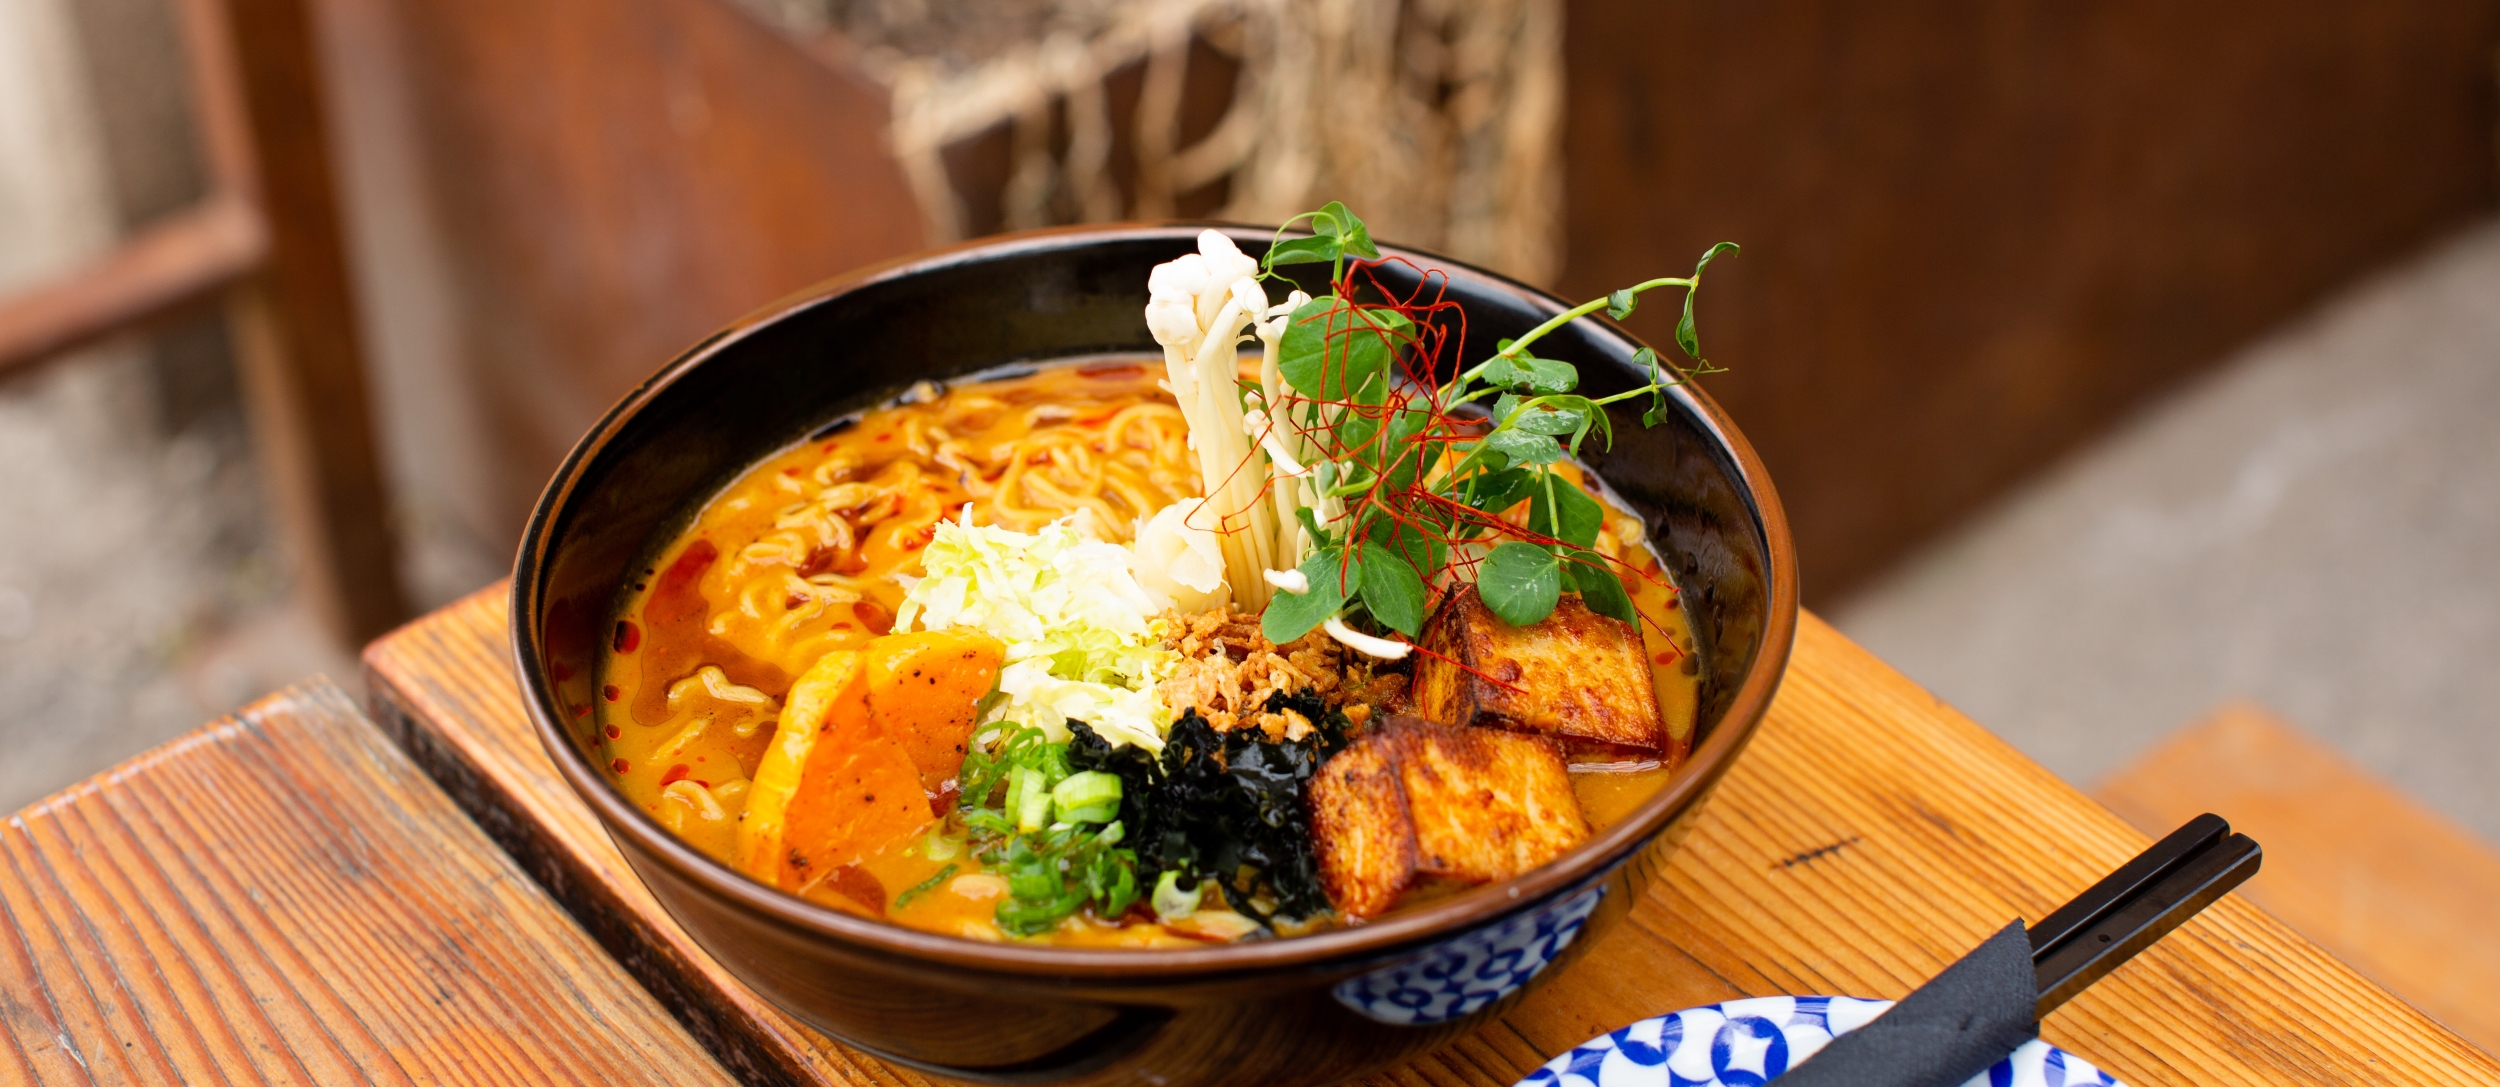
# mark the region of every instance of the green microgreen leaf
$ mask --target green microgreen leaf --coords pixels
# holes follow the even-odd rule
[[[1413,485],[1424,469],[1430,456],[1437,454],[1437,447],[1413,440],[1432,425],[1432,414],[1419,408],[1397,411],[1390,417],[1386,445],[1391,450],[1392,462],[1383,474],[1391,491],[1402,491]]]
[[[1563,449],[1552,437],[1518,429],[1504,428],[1493,433],[1482,443],[1490,450],[1508,457],[1510,463],[1521,465],[1540,465],[1556,462],[1563,457]]]
[[[1337,260],[1342,255],[1342,242],[1338,239],[1329,235],[1281,240],[1270,247],[1264,262],[1270,267],[1309,263],[1328,263]]]
[[[1538,486],[1540,474],[1521,468],[1509,468],[1499,471],[1488,472],[1475,477],[1473,489],[1461,493],[1461,497],[1470,506],[1488,513],[1500,514],[1527,497]]]
[[[1497,356],[1489,362],[1480,377],[1488,384],[1499,387],[1523,387],[1532,394],[1550,394],[1568,392],[1577,385],[1577,369],[1569,363],[1522,354],[1515,356]]]
[[[1575,366],[1565,362],[1523,355],[1513,361],[1524,371],[1524,383],[1530,391],[1539,394],[1552,394],[1568,392],[1577,386],[1578,374]]]
[[[1363,536],[1372,546],[1386,548],[1401,558],[1408,566],[1428,580],[1432,572],[1440,570],[1447,557],[1446,539],[1454,524],[1448,512],[1435,506],[1411,512],[1418,525],[1402,524],[1386,516],[1375,517],[1367,526]],[[1366,573],[1367,586],[1371,576]]]
[[[1314,219],[1314,232],[1341,241],[1344,251],[1375,260],[1381,255],[1369,237],[1365,224],[1340,202],[1332,201],[1322,207]]]
[[[1663,389],[1681,382],[1681,375],[1671,377],[1665,364],[1655,349],[1645,346],[1637,349],[1631,363],[1648,377],[1651,405],[1642,415],[1643,427],[1655,427],[1667,417],[1668,405]]]
[[[1554,556],[1542,548],[1519,541],[1506,541],[1493,548],[1478,570],[1478,592],[1489,609],[1512,626],[1529,626],[1550,615],[1560,595],[1560,572]]]
[[[1586,416],[1577,411],[1557,410],[1550,407],[1541,406],[1522,413],[1512,422],[1512,426],[1530,433],[1554,436],[1573,434],[1580,431],[1586,422]]]
[[[1329,547],[1334,541],[1334,534],[1326,530],[1318,523],[1316,511],[1307,505],[1295,509],[1295,516],[1305,530],[1315,549]]]
[[[1540,398],[1540,406],[1549,413],[1574,420],[1574,426],[1562,436],[1570,454],[1577,456],[1586,437],[1592,433],[1599,433],[1610,446],[1612,437],[1611,420],[1599,403],[1580,395],[1559,395]]]
[[[1422,578],[1406,558],[1390,548],[1375,545],[1358,548],[1362,571],[1361,600],[1374,618],[1386,626],[1412,637],[1419,635],[1424,618],[1426,594]]]
[[[1346,565],[1342,549],[1331,547],[1313,552],[1298,568],[1308,582],[1310,591],[1299,594],[1279,592],[1274,595],[1262,617],[1262,632],[1270,641],[1281,644],[1300,638],[1342,609],[1348,597],[1361,589],[1363,568],[1360,564]]]
[[[1740,249],[1735,243],[1722,242],[1714,245],[1702,256],[1693,273],[1691,286],[1687,288],[1681,318],[1675,330],[1677,344],[1687,356],[1698,361],[1702,360],[1695,325],[1695,301],[1703,272],[1716,256],[1722,252],[1737,253]]]
[[[1570,577],[1583,602],[1591,611],[1630,623],[1639,623],[1629,595],[1625,590],[1622,580],[1609,563],[1593,550],[1579,549],[1571,552],[1564,564],[1564,572]]]
[[[1603,528],[1603,506],[1586,492],[1553,479],[1546,466],[1581,454],[1590,437],[1612,444],[1611,404],[1645,399],[1642,424],[1656,427],[1676,408],[1665,390],[1698,374],[1716,372],[1699,354],[1694,297],[1707,266],[1738,248],[1724,242],[1705,251],[1689,278],[1655,277],[1555,313],[1478,363],[1418,397],[1392,368],[1404,352],[1421,354],[1439,343],[1395,305],[1354,303],[1345,277],[1346,261],[1380,256],[1363,223],[1338,201],[1288,221],[1285,228],[1307,226],[1311,236],[1273,241],[1267,266],[1334,261],[1332,280],[1346,296],[1315,299],[1292,314],[1277,356],[1284,378],[1300,396],[1319,401],[1302,421],[1324,432],[1311,485],[1338,514],[1327,532],[1313,507],[1295,513],[1314,550],[1302,567],[1313,591],[1278,595],[1261,622],[1271,639],[1290,642],[1354,603],[1380,627],[1416,636],[1431,584],[1454,546],[1491,547],[1471,568],[1489,605],[1509,623],[1531,623],[1548,615],[1562,591],[1576,592],[1593,611],[1630,620],[1630,595],[1616,569],[1591,549]],[[1617,321],[1631,318],[1647,291],[1674,287],[1686,291],[1674,342],[1692,361],[1682,366],[1645,347],[1631,359],[1643,380],[1639,387],[1601,396],[1578,394],[1578,368],[1531,352],[1542,339],[1602,310]],[[1501,539],[1510,529],[1484,514],[1503,514],[1527,502],[1528,528],[1550,545]],[[1475,412],[1489,400],[1493,414],[1490,432],[1473,436],[1482,423],[1453,416],[1453,411]]]
[[[1530,530],[1583,548],[1592,546],[1603,522],[1603,511],[1597,502],[1578,487],[1549,474],[1531,492]]]
[[[1280,373],[1296,389],[1322,400],[1345,399],[1349,389],[1363,389],[1372,377],[1385,374],[1395,342],[1412,326],[1410,321],[1397,311],[1359,307],[1331,295],[1307,301],[1292,314],[1278,349]]]
[[[1425,409],[1409,407],[1394,413],[1389,421],[1389,440],[1392,445],[1408,445],[1414,437],[1429,428],[1434,420],[1432,414]]]

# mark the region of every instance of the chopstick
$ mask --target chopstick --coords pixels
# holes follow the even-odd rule
[[[2008,1053],[2038,1036],[2039,1020],[2255,873],[2263,856],[2258,844],[2213,814],[2202,815],[2172,833],[2033,926],[2012,922],[1859,1029],[1844,1033],[1780,1078],[1780,1083],[1837,1087],[1954,1087],[1991,1068]],[[2029,978],[2022,972],[2027,949],[2032,969]]]
[[[2233,833],[2225,820],[2209,812],[2193,819],[2026,931],[2031,944],[2038,994],[2036,1013],[2040,1019],[2249,878],[2262,863],[2262,848],[2246,835]]]

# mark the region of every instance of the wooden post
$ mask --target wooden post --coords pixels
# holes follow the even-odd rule
[[[237,352],[270,502],[289,552],[296,589],[343,642],[358,645],[403,620],[408,614],[366,383],[358,313],[345,253],[313,28],[303,0],[186,0],[181,7],[204,108],[203,142],[210,158],[263,209],[269,244],[267,261],[232,296]],[[217,109],[226,94],[240,110]]]

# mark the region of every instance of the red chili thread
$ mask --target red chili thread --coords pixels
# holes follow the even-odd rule
[[[1414,645],[1415,651],[1428,657],[1448,663],[1478,678],[1515,693],[1524,693],[1524,689],[1513,683],[1505,681],[1447,655],[1433,651],[1418,643],[1409,643]]]
[[[1441,545],[1447,558],[1433,570],[1419,570],[1429,586],[1465,579],[1476,564],[1456,545],[1514,539],[1551,549],[1567,545],[1494,512],[1479,510],[1429,490],[1421,481],[1448,453],[1434,451],[1449,444],[1480,439],[1491,424],[1484,416],[1462,414],[1442,399],[1443,354],[1453,342],[1465,343],[1468,314],[1449,296],[1448,274],[1395,258],[1351,262],[1331,286],[1342,304],[1320,320],[1332,350],[1322,353],[1328,367],[1350,354],[1341,348],[1354,336],[1373,335],[1388,339],[1392,361],[1403,381],[1391,383],[1380,404],[1359,404],[1349,397],[1329,399],[1288,391],[1270,411],[1271,429],[1280,424],[1321,450],[1321,460],[1382,465],[1388,468],[1360,493],[1345,498],[1345,524],[1386,521],[1397,535]],[[1672,594],[1675,588],[1657,573],[1622,558],[1599,556],[1625,580],[1639,578]],[[1415,411],[1425,418],[1399,448],[1391,444],[1390,420]],[[1401,294],[1383,281],[1378,270],[1393,263],[1414,273],[1413,287]],[[1334,419],[1325,425],[1299,423],[1287,407],[1330,407]],[[1354,313],[1394,311],[1407,319],[1403,330],[1387,331]],[[1227,517],[1209,529],[1228,535],[1247,526]],[[1346,430],[1369,431],[1360,443],[1344,443]],[[1378,304],[1356,301],[1362,292],[1387,300]],[[1392,487],[1390,477],[1405,474],[1413,480]],[[1274,480],[1263,480],[1259,495],[1264,499]],[[1340,376],[1324,369],[1321,386]],[[1369,425],[1348,428],[1350,420]],[[1249,469],[1247,460],[1233,471]]]

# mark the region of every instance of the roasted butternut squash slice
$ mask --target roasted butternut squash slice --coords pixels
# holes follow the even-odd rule
[[[925,792],[933,796],[947,794],[965,759],[981,700],[996,689],[1005,647],[997,638],[967,627],[892,635],[876,639],[863,649],[868,713],[908,752]]]
[[[885,636],[858,651],[831,651],[810,667],[790,689],[770,743],[755,775],[738,830],[737,865],[759,880],[802,894],[824,886],[835,893],[815,897],[853,901],[873,914],[883,912],[882,893],[863,885],[864,874],[849,870],[859,862],[916,834],[937,818],[931,798],[945,793],[960,770],[981,700],[995,689],[1005,647],[993,637],[968,629]]]
[[[885,895],[864,872],[845,871],[865,859],[903,843],[932,823],[936,816],[908,752],[865,709],[860,699],[837,700],[827,725],[810,751],[796,792],[789,801],[778,862],[780,887],[804,894],[822,885],[879,916],[885,911]]]
[[[767,884],[778,884],[787,808],[800,787],[801,775],[815,744],[828,725],[837,703],[848,700],[859,704],[858,714],[864,717],[864,661],[855,651],[834,651],[817,660],[789,689],[769,747],[757,768],[738,827],[736,862],[738,869]]]

